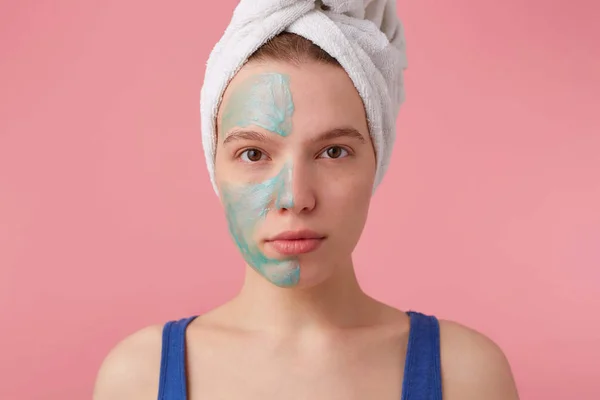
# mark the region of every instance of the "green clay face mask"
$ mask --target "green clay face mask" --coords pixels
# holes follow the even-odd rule
[[[275,176],[260,183],[223,183],[222,188],[222,200],[225,207],[228,223],[229,231],[247,263],[265,278],[277,286],[290,287],[298,283],[300,276],[300,266],[297,258],[279,259],[269,258],[260,250],[254,237],[255,230],[265,219],[270,210],[293,207],[294,202],[292,188],[292,165],[289,161]],[[222,131],[227,132],[234,127],[257,126],[284,137],[290,135],[292,126],[291,120],[294,109],[289,83],[289,77],[275,73],[267,73],[253,76],[239,85],[223,112]]]
[[[226,132],[235,127],[246,127],[252,125],[258,126],[267,130],[285,137],[291,133],[292,125],[292,115],[294,111],[294,106],[289,85],[289,77],[278,73],[267,73],[252,76],[242,83],[228,102],[223,113],[221,131]]]

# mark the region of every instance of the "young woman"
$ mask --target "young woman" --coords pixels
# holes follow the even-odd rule
[[[247,265],[243,287],[234,299],[205,314],[145,328],[120,342],[106,358],[98,372],[94,400],[149,399],[172,400],[195,399],[292,400],[296,399],[459,400],[513,400],[518,398],[510,368],[502,351],[490,339],[464,326],[414,311],[405,312],[378,302],[361,290],[353,269],[352,253],[362,233],[378,171],[378,158],[365,105],[346,69],[332,56],[302,36],[282,32],[252,54],[227,85],[216,112],[214,182],[225,211],[230,231]]]

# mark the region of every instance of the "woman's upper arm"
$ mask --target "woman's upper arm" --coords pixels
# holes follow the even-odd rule
[[[108,354],[103,361],[98,371],[93,390],[93,400],[144,400],[157,398],[160,367],[162,326],[149,326],[129,336],[116,345]]]
[[[462,325],[449,321],[440,321],[441,349],[441,359],[443,374],[444,400],[452,400],[456,399],[465,400],[477,399],[496,400],[519,400],[515,382],[509,362],[500,347],[486,336]]]

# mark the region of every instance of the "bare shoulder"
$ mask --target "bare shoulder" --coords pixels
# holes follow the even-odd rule
[[[459,399],[464,400],[475,399],[498,400],[515,400],[519,399],[511,368],[508,360],[501,348],[487,336],[473,329],[452,321],[440,320],[441,359],[443,374],[444,399]]]
[[[160,367],[162,332],[162,325],[152,325],[144,328],[128,336],[113,347],[102,362],[96,377],[93,396],[93,400],[119,400],[124,399],[133,400],[152,399],[157,397]]]

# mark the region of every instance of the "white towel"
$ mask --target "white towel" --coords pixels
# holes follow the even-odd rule
[[[214,176],[214,165],[216,145],[216,116],[223,93],[229,82],[251,54],[272,37],[284,31],[295,33],[310,40],[335,58],[348,73],[364,103],[370,132],[375,148],[377,163],[374,191],[381,181],[388,167],[396,133],[396,120],[400,105],[404,101],[403,72],[407,65],[403,27],[396,13],[396,0],[242,0],[234,11],[232,18],[223,35],[212,51],[208,60],[200,99],[202,139],[207,165],[213,187],[218,192]]]

